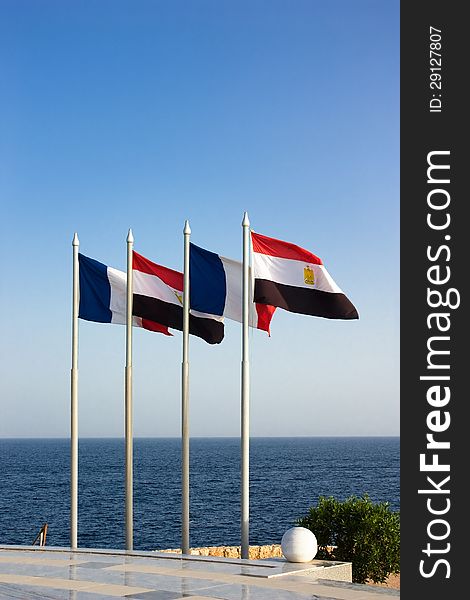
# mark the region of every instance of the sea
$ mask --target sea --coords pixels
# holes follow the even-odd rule
[[[288,438],[250,438],[250,545],[279,544],[283,534],[323,496],[344,500],[351,495],[360,496],[367,494],[375,502],[387,502],[392,510],[400,510],[399,437],[292,437]],[[0,544],[31,545],[43,524],[48,524],[46,545],[51,546],[69,546],[70,480],[70,443],[68,439],[0,439]],[[190,442],[190,546],[240,545],[240,440],[236,438],[193,438]],[[181,544],[181,440],[177,438],[134,438],[134,549],[147,551],[179,548]],[[78,547],[125,549],[125,444],[123,439],[86,439],[79,440],[79,492]]]

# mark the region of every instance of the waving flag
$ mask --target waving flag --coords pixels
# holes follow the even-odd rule
[[[242,323],[242,263],[234,260],[223,257],[190,243],[190,304],[191,308],[237,321]],[[249,326],[269,332],[271,319],[275,310],[274,306],[250,303],[250,315]]]
[[[79,253],[78,257],[79,263],[79,318],[90,321],[103,323],[126,324],[126,299],[127,277],[125,272],[115,269]],[[171,335],[167,327],[151,320],[134,317],[132,325],[167,335]]]
[[[291,312],[334,319],[358,319],[359,315],[355,307],[333,280],[324,266],[322,260],[310,252],[296,245],[252,232],[254,288],[254,301],[279,307]]]
[[[169,327],[182,331],[183,327],[183,274],[179,272],[157,264],[133,251],[133,314],[143,318],[157,321]],[[191,310],[189,320],[189,333],[201,338],[211,344],[219,344],[224,338],[224,326],[221,318],[211,314]]]

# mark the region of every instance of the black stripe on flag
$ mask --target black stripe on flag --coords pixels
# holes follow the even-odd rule
[[[254,289],[254,302],[272,305],[296,313],[333,319],[359,319],[357,310],[344,293],[334,293],[283,284],[263,279],[256,279]]]
[[[183,307],[154,298],[137,294],[133,294],[133,315],[156,322],[174,329],[182,331],[183,327]],[[224,323],[214,319],[194,316],[190,314],[189,323],[189,333],[201,338],[209,344],[218,344],[224,339]]]

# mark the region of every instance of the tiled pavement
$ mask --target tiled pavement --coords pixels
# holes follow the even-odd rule
[[[124,597],[133,600],[350,600],[390,600],[399,596],[399,591],[383,588],[351,584],[343,581],[330,581],[320,577],[328,576],[320,560],[308,565],[297,565],[281,561],[253,561],[207,557],[188,557],[159,553],[141,552],[127,553],[122,551],[90,550],[71,551],[65,548],[49,548],[0,546],[0,599],[38,600],[43,599],[94,600]]]

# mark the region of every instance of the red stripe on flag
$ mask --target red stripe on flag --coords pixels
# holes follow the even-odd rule
[[[262,254],[276,257],[301,261],[319,265],[323,264],[321,259],[312,253],[294,244],[265,236],[257,233],[251,232],[253,247],[253,251]]]
[[[153,331],[154,332],[158,332],[168,336],[172,336],[174,334],[171,334],[166,326],[160,324],[150,320],[146,319],[142,319],[142,327],[147,330]]]
[[[176,290],[183,291],[183,273],[164,267],[153,262],[134,251],[133,252],[133,269],[143,273],[156,276],[169,286]]]
[[[255,305],[258,318],[258,323],[257,328],[261,330],[266,331],[270,335],[270,323],[273,315],[276,309],[274,306],[256,303]]]

